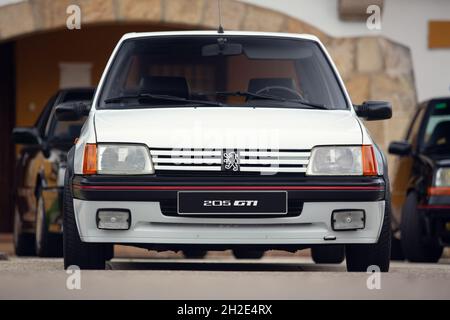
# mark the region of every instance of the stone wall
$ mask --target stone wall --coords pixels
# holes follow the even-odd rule
[[[144,22],[155,24],[169,24],[178,26],[182,29],[216,29],[218,25],[218,9],[216,0],[25,0],[20,2],[0,7],[0,41],[5,40],[39,31],[43,31],[65,27],[67,18],[66,9],[70,4],[79,5],[81,9],[83,27],[93,23]],[[300,22],[281,13],[234,0],[222,0],[222,14],[224,27],[229,30],[242,30],[289,31],[296,32],[300,29],[307,33],[313,33],[327,38],[321,31],[309,25]]]
[[[332,38],[317,28],[281,13],[234,0],[223,0],[222,5],[223,24],[226,30],[240,30],[303,33],[309,33],[318,36],[330,52],[344,80],[354,103],[360,103],[369,99],[389,100],[393,103],[394,115],[393,120],[367,123],[367,126],[376,142],[386,150],[389,141],[401,138],[405,132],[405,128],[416,107],[416,96],[410,52],[408,48],[380,37],[342,38]],[[17,3],[0,7],[0,41],[11,39],[28,34],[65,27],[66,9],[69,4],[77,4],[81,6],[83,27],[87,27],[91,24],[136,23],[148,23],[154,25],[171,25],[181,29],[206,29],[217,28],[217,2],[213,0],[38,0],[27,0]]]

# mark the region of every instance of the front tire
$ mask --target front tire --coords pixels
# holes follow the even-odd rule
[[[234,257],[237,259],[260,259],[264,256],[265,252],[266,251],[260,250],[238,249],[234,249],[233,252]]]
[[[53,234],[49,232],[46,214],[44,198],[39,194],[37,202],[36,219],[35,242],[35,248],[36,254],[40,257],[62,257],[62,240],[61,235],[57,234]]]
[[[397,239],[393,234],[391,242],[391,260],[398,261],[404,261],[405,259],[403,252],[402,246],[401,244],[401,240]]]
[[[111,249],[112,245],[108,244],[86,243],[81,241],[76,224],[72,195],[70,185],[69,173],[67,169],[65,177],[63,212],[64,216],[63,225],[64,269],[66,269],[71,266],[77,266],[81,269],[97,269],[104,270],[105,268],[106,260],[111,253]]]
[[[391,205],[389,191],[387,190],[386,194],[385,209],[382,228],[377,244],[358,244],[346,245],[345,249],[346,257],[347,271],[352,272],[367,272],[369,267],[374,266],[378,267],[381,272],[389,272],[391,249],[391,225],[390,221],[391,213]]]
[[[23,231],[21,218],[17,208],[15,208],[14,217],[14,223],[13,238],[14,242],[15,254],[20,257],[25,256],[36,256],[35,249],[35,236],[31,233],[24,233]]]
[[[341,245],[324,245],[322,246],[318,246],[311,248],[311,256],[313,260],[316,264],[339,264],[343,262],[345,258],[345,246]]]
[[[438,244],[437,240],[435,241],[426,243],[424,240],[424,226],[425,222],[424,219],[417,210],[418,198],[416,192],[409,192],[402,211],[401,234],[401,244],[406,259],[412,262],[417,262],[436,263],[440,258],[444,248]]]

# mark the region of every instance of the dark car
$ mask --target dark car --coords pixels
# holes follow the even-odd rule
[[[389,153],[401,156],[393,182],[392,196],[394,215],[397,226],[395,237],[401,241],[400,246],[393,250],[399,257],[403,254],[406,259],[415,262],[437,262],[441,256],[444,246],[450,245],[450,98],[440,98],[427,101],[420,105],[408,131],[405,141],[392,142],[389,147]]]
[[[32,255],[45,256],[62,256],[62,194],[66,164],[66,154],[80,133],[84,120],[59,122],[55,116],[55,107],[62,103],[74,101],[91,101],[95,88],[61,89],[48,101],[37,121],[33,127],[15,128],[12,135],[15,144],[24,145],[18,158],[15,175],[15,204],[14,237],[15,250],[18,256]]]

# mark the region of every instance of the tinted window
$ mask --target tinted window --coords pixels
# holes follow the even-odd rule
[[[450,151],[450,100],[434,100],[430,103],[428,116],[425,123],[423,137],[423,144],[425,148],[431,150]]]
[[[234,105],[246,104],[246,97],[218,96],[216,92],[225,92],[248,91],[253,93],[274,95],[289,99],[300,98],[308,102],[323,105],[330,109],[348,109],[343,92],[329,63],[318,44],[313,41],[281,38],[233,36],[191,36],[187,37],[161,37],[126,40],[122,45],[108,73],[99,101],[98,108],[125,108],[150,107],[168,103],[165,101],[145,101],[128,99],[125,101],[105,103],[105,99],[142,94],[151,94],[170,95],[188,99],[216,101]],[[226,43],[223,53],[215,54],[213,49],[220,43]]]
[[[36,122],[35,125],[41,135],[44,135],[49,116],[50,116],[53,107],[57,99],[57,95],[53,95],[48,101]]]

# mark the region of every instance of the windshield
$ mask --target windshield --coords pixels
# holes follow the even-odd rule
[[[437,151],[441,152],[450,153],[450,100],[436,100],[431,103],[428,119],[427,120],[423,140],[425,148],[430,151]]]
[[[266,37],[234,36],[217,35],[213,36],[188,36],[154,37],[127,40],[121,46],[107,75],[97,107],[118,109],[190,105],[201,107],[229,105],[237,106],[242,105],[280,107],[287,107],[331,109],[348,109],[343,92],[327,59],[317,43],[309,40]],[[213,102],[217,104],[201,103],[203,101]]]

